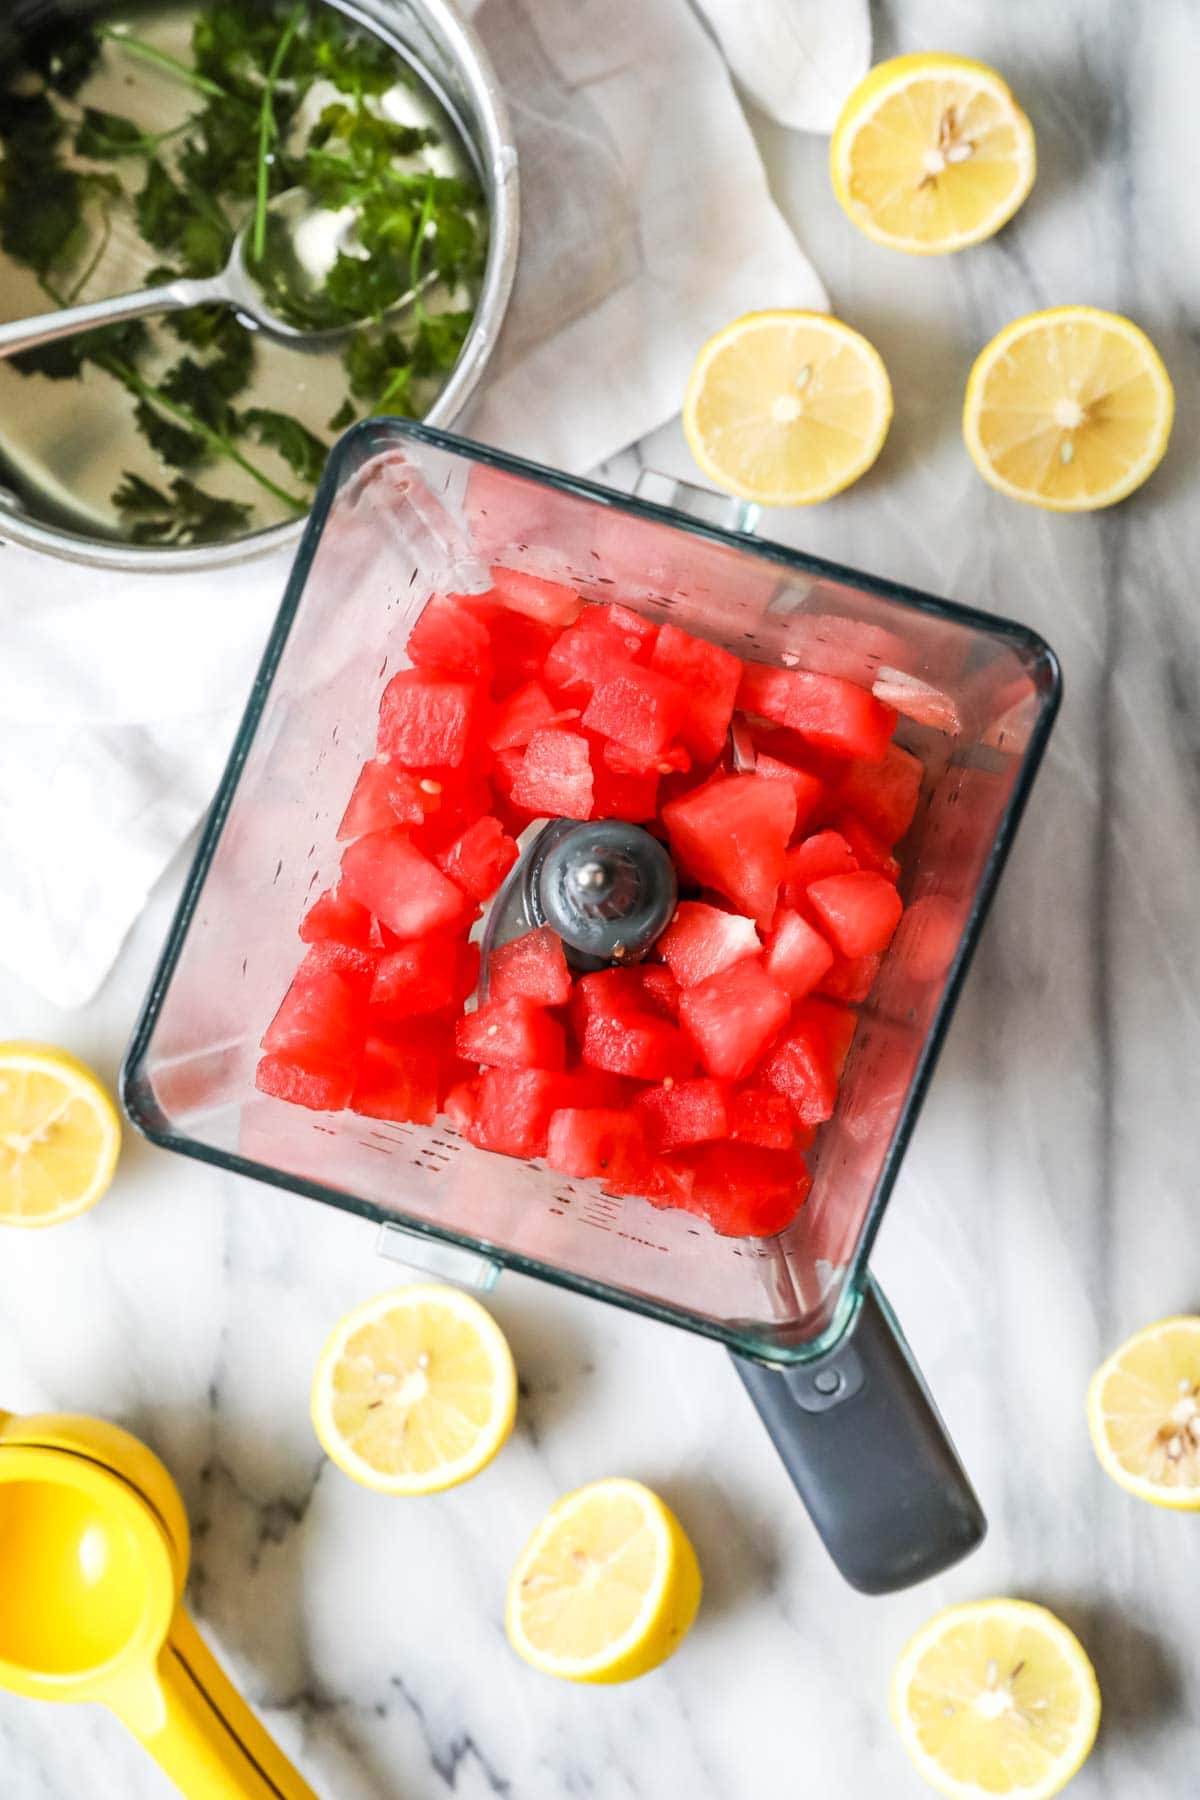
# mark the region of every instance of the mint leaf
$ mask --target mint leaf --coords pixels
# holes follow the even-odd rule
[[[244,425],[255,431],[260,442],[276,450],[303,481],[313,485],[320,479],[329,447],[299,422],[280,412],[259,408],[250,408],[243,416]]]
[[[111,500],[128,526],[130,541],[142,544],[200,544],[224,540],[245,528],[253,510],[247,505],[207,493],[181,476],[171,482],[169,496],[134,473],[126,471]]]

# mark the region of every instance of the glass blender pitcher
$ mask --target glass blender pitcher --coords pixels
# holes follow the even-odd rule
[[[851,1584],[882,1593],[937,1573],[973,1548],[985,1531],[982,1512],[895,1323],[869,1275],[868,1256],[1059,702],[1058,664],[1046,644],[1025,628],[795,553],[714,522],[730,503],[666,483],[707,518],[557,474],[425,426],[378,419],[357,426],[336,446],[126,1062],[122,1092],[131,1120],[156,1143],[378,1221],[406,1262],[487,1282],[506,1266],[725,1342],[828,1548]],[[760,662],[813,669],[860,683],[900,710],[897,738],[924,766],[921,806],[899,851],[906,914],[859,1016],[837,1103],[812,1152],[813,1190],[790,1227],[770,1240],[720,1237],[695,1218],[468,1145],[443,1119],[429,1127],[302,1110],[255,1091],[257,1048],[297,962],[297,924],[313,897],[338,877],[337,827],[360,764],[372,755],[379,696],[429,595],[485,588],[494,562],[571,584],[590,604],[614,599]]]

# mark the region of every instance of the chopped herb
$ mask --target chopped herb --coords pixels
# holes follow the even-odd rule
[[[346,429],[356,421],[358,414],[348,396],[328,422],[327,429],[334,432],[339,432]]]
[[[285,460],[301,480],[314,485],[319,480],[329,447],[298,421],[283,413],[260,408],[250,408],[243,415],[243,423],[255,431],[260,442],[276,450]]]
[[[86,106],[74,140],[74,148],[78,155],[94,160],[115,160],[128,156],[153,155],[166,134],[147,134],[133,121],[118,114]]]
[[[126,472],[111,500],[128,523],[131,542],[142,544],[202,544],[223,540],[245,528],[253,511],[248,505],[206,493],[189,480],[179,477],[171,482],[169,496],[136,474]]]
[[[218,84],[201,73],[155,46],[138,38],[122,28],[110,27],[100,29],[96,34],[98,38],[111,42],[135,57],[153,64],[176,75],[196,90],[215,98],[223,98],[224,91]]]
[[[79,377],[86,363],[108,356],[135,362],[149,344],[149,335],[144,321],[137,320],[105,327],[70,338],[59,339],[16,354],[10,360],[22,375],[38,374],[53,380],[75,379]]]

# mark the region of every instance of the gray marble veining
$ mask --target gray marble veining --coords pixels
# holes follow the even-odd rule
[[[721,1351],[701,1341],[507,1277],[495,1297],[526,1386],[515,1443],[477,1483],[430,1503],[387,1503],[352,1487],[319,1459],[307,1420],[308,1376],[329,1321],[387,1280],[365,1225],[130,1144],[121,1185],[96,1214],[64,1230],[0,1244],[0,1397],[9,1409],[63,1406],[115,1415],[153,1441],[181,1481],[195,1530],[193,1600],[203,1627],[317,1789],[340,1800],[563,1800],[740,1800],[791,1793],[854,1800],[919,1800],[886,1716],[886,1679],[908,1632],[943,1603],[999,1591],[1047,1601],[1076,1627],[1096,1660],[1107,1711],[1097,1752],[1070,1792],[1080,1800],[1191,1800],[1200,1766],[1200,1524],[1128,1500],[1094,1466],[1082,1414],[1087,1375],[1122,1334],[1160,1315],[1200,1307],[1195,1198],[1200,1146],[1200,611],[1200,512],[1193,499],[1200,404],[1200,248],[1193,203],[1200,10],[1187,0],[984,7],[957,0],[900,0],[876,8],[876,54],[935,46],[978,55],[1006,72],[1039,133],[1040,181],[1016,223],[993,243],[952,259],[900,259],[856,236],[832,202],[823,143],[759,125],[775,191],[828,284],[836,309],[875,340],[894,376],[897,418],[881,463],[856,489],[826,508],[766,519],[763,531],[816,552],[1028,621],[1052,641],[1065,664],[1066,704],[883,1233],[876,1262],[991,1513],[990,1539],[970,1563],[918,1592],[870,1602],[844,1588],[827,1563]],[[1034,307],[1080,300],[1118,307],[1152,332],[1176,383],[1180,408],[1170,457],[1144,492],[1108,516],[1054,518],[1011,503],[982,485],[962,449],[957,415],[972,356],[1001,324]],[[526,1672],[502,1643],[503,1582],[527,1528],[554,1496],[581,1480],[625,1470],[667,1494],[697,1541],[709,1597],[688,1647],[660,1673],[627,1689],[577,1692]],[[0,1695],[0,1792],[9,1800],[153,1800],[166,1786],[103,1716],[57,1713]],[[67,1041],[112,1075],[167,915],[177,870],[92,1009],[60,1016],[11,983],[0,994],[4,1031]],[[690,463],[673,427],[642,447],[645,460],[687,476]]]

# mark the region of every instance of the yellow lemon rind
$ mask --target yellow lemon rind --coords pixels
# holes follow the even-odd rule
[[[1200,1488],[1168,1488],[1135,1474],[1124,1466],[1110,1448],[1105,1427],[1106,1415],[1103,1404],[1103,1390],[1108,1377],[1119,1369],[1126,1354],[1133,1346],[1156,1335],[1177,1328],[1192,1329],[1200,1340],[1200,1318],[1190,1315],[1172,1315],[1145,1327],[1128,1338],[1097,1370],[1089,1384],[1087,1406],[1089,1431],[1094,1451],[1104,1472],[1127,1492],[1161,1509],[1180,1512],[1200,1512]]]

